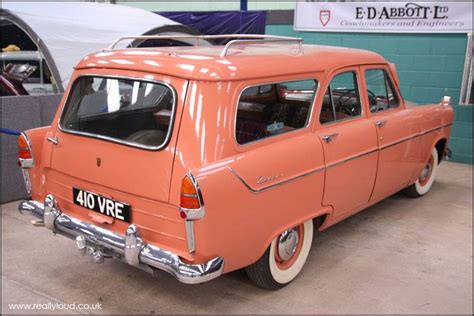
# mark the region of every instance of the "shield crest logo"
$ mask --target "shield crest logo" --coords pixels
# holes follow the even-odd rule
[[[329,10],[320,10],[320,14],[319,18],[322,26],[325,27],[329,22],[331,18],[331,11]]]

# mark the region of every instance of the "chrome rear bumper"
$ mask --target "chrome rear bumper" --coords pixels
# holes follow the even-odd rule
[[[222,257],[217,257],[203,264],[188,264],[183,262],[178,255],[171,252],[152,245],[146,244],[140,236],[137,227],[133,224],[128,227],[125,236],[86,222],[77,219],[62,213],[57,206],[54,196],[48,195],[45,200],[44,204],[33,200],[22,201],[19,206],[19,211],[23,214],[27,213],[35,216],[42,220],[39,224],[46,227],[54,232],[76,240],[76,245],[81,252],[90,254],[95,262],[101,263],[106,257],[122,258],[128,264],[142,268],[153,273],[153,268],[168,272],[181,282],[191,284],[206,282],[221,275],[224,267],[224,261]]]

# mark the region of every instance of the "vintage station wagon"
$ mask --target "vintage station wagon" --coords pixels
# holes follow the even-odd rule
[[[85,57],[77,66],[51,126],[28,130],[19,137],[19,162],[32,199],[21,202],[19,211],[40,217],[32,223],[74,239],[79,250],[100,264],[105,258],[117,258],[152,273],[163,270],[185,283],[200,283],[244,267],[251,280],[265,289],[277,289],[291,282],[302,269],[311,247],[314,230],[323,230],[401,190],[414,198],[426,194],[432,186],[438,166],[445,154],[453,120],[453,111],[446,96],[439,104],[419,106],[408,104],[402,97],[395,67],[378,54],[362,50],[323,46],[303,45],[301,39],[284,37],[235,35],[225,46],[108,49]]]

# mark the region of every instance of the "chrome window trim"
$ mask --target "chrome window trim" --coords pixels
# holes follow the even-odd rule
[[[178,98],[175,88],[170,84],[161,80],[150,79],[133,76],[105,75],[88,73],[77,76],[68,90],[65,102],[58,120],[58,126],[59,130],[65,133],[93,138],[107,141],[131,147],[152,151],[158,151],[166,147],[170,141],[174,126],[174,122],[176,114],[177,102]],[[173,96],[173,103],[170,120],[170,124],[164,142],[159,146],[149,146],[101,135],[90,133],[71,130],[61,126],[63,116],[68,105],[69,99],[74,86],[81,77],[94,77],[110,79],[119,79],[132,80],[157,84],[163,85],[170,89]]]
[[[332,126],[336,124],[345,122],[353,120],[357,120],[363,118],[364,118],[362,114],[361,115],[350,117],[345,118],[337,120],[331,121],[332,122],[321,123],[320,121],[320,126],[323,127]]]
[[[268,139],[272,139],[281,135],[285,135],[306,129],[310,126],[312,121],[313,113],[315,109],[315,103],[317,99],[317,94],[319,90],[320,86],[320,80],[313,77],[312,78],[289,80],[285,80],[273,82],[264,82],[257,84],[247,85],[241,90],[237,99],[236,110],[234,118],[233,134],[234,142],[240,147],[247,146],[254,143],[267,140]],[[272,135],[267,137],[255,140],[241,144],[237,141],[237,133],[236,126],[239,104],[242,95],[245,90],[249,88],[262,86],[265,85],[271,85],[289,82],[297,82],[299,81],[314,81],[316,82],[314,94],[311,104],[308,118],[304,126],[300,128],[290,131],[279,134]]]
[[[430,129],[426,131],[418,133],[386,145],[372,149],[362,153],[328,165],[314,169],[301,175],[296,176],[275,184],[270,185],[259,189],[254,189],[238,174],[236,170],[231,167],[228,167],[228,170],[237,177],[244,186],[250,191],[254,193],[260,193],[265,191],[288,183],[299,179],[319,172],[324,171],[337,166],[373,153],[378,152],[410,140],[419,137],[423,136],[430,133],[453,125],[452,123],[444,125]]]

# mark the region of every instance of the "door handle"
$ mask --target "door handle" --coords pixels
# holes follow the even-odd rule
[[[387,121],[388,120],[381,120],[379,121],[378,121],[374,124],[378,125],[376,126],[380,128],[386,125]]]
[[[334,138],[338,136],[338,133],[332,133],[334,134],[326,135],[322,136],[322,138],[326,143],[330,143]]]
[[[57,137],[47,137],[47,140],[55,145],[59,144],[57,143],[59,142]]]

